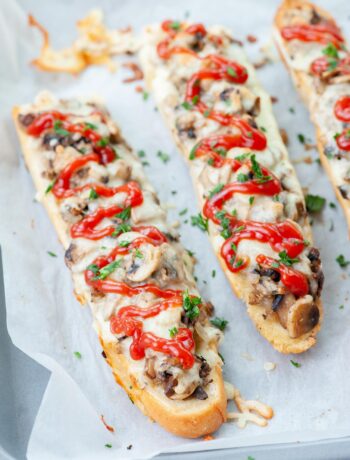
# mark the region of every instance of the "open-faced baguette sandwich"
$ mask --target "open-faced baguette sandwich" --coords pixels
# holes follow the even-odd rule
[[[309,110],[312,120],[316,127],[317,143],[321,161],[330,179],[338,199],[345,213],[346,218],[350,227],[350,56],[346,42],[340,30],[331,15],[317,6],[302,0],[285,0],[280,7],[276,15],[274,27],[274,39],[282,59],[289,71],[297,88]]]
[[[159,203],[152,187],[145,177],[141,163],[122,138],[118,129],[102,106],[94,102],[75,99],[59,100],[47,93],[41,93],[33,104],[16,107],[13,114],[26,163],[31,173],[38,192],[38,198],[45,206],[66,250],[65,260],[72,273],[75,295],[80,303],[90,305],[94,323],[107,360],[111,367],[116,380],[144,413],[174,434],[192,438],[214,432],[226,419],[226,397],[221,369],[222,361],[216,348],[223,333],[208,322],[213,307],[200,299],[192,273],[193,260],[179,242],[179,237],[166,222],[166,216]]]
[[[208,232],[216,253],[235,292],[247,305],[249,315],[260,333],[279,351],[285,353],[301,353],[315,344],[322,317],[321,292],[323,280],[319,252],[312,244],[312,236],[305,208],[304,197],[272,113],[270,98],[262,89],[240,45],[223,26],[215,26],[207,29],[201,24],[189,24],[171,20],[146,28],[140,57],[147,83],[179,149],[187,159],[202,211],[196,222]]]

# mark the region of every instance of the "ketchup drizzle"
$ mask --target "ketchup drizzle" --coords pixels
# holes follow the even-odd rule
[[[150,318],[171,307],[182,307],[182,291],[169,289],[164,291],[151,282],[132,287],[126,283],[109,279],[103,279],[97,275],[103,268],[114,261],[117,256],[123,256],[146,243],[154,245],[159,245],[168,241],[166,236],[156,228],[152,226],[133,226],[129,230],[143,234],[124,247],[117,246],[108,255],[98,257],[84,272],[86,285],[102,293],[113,293],[128,297],[149,293],[156,297],[164,300],[148,308],[141,308],[135,305],[124,307],[109,319],[112,333],[123,333],[133,338],[130,348],[130,356],[136,360],[143,359],[147,348],[175,357],[185,370],[192,367],[195,361],[193,353],[195,344],[191,330],[187,328],[180,328],[174,338],[166,339],[159,337],[152,333],[142,331],[142,323],[134,317]],[[46,131],[57,127],[68,133],[79,133],[92,144],[93,153],[88,154],[74,160],[61,171],[52,188],[52,192],[57,199],[64,199],[78,194],[87,189],[94,190],[98,196],[107,198],[119,193],[127,194],[123,207],[118,206],[100,207],[71,226],[70,233],[72,238],[83,238],[93,240],[97,240],[107,236],[118,236],[116,228],[112,225],[101,228],[96,228],[103,219],[115,217],[128,207],[133,207],[141,205],[143,201],[143,195],[139,185],[135,182],[131,181],[119,187],[108,187],[99,183],[89,183],[79,187],[71,187],[71,181],[74,174],[91,162],[106,164],[114,160],[116,156],[113,148],[104,142],[102,136],[86,124],[69,122],[69,114],[63,114],[57,111],[40,113],[26,129],[27,134],[34,137],[39,137]]]
[[[230,165],[235,172],[243,165],[239,159],[226,158],[226,152],[235,147],[247,148],[260,151],[266,149],[267,143],[265,135],[241,117],[212,110],[201,100],[201,91],[200,84],[203,79],[220,80],[224,79],[232,83],[244,84],[248,77],[247,69],[237,63],[221,56],[212,54],[202,57],[186,47],[175,46],[171,47],[171,40],[175,38],[177,34],[176,30],[171,30],[171,21],[166,21],[162,24],[162,28],[169,36],[157,46],[158,56],[163,59],[169,59],[173,54],[186,53],[202,61],[204,67],[192,75],[187,82],[185,100],[188,106],[224,126],[239,128],[239,134],[225,134],[208,137],[200,141],[192,150],[190,154],[190,159],[205,157],[209,158],[210,165],[215,168],[220,168],[226,164]],[[277,223],[269,223],[249,221],[240,221],[234,216],[222,211],[224,203],[236,193],[269,196],[273,197],[282,191],[280,183],[276,177],[265,168],[260,167],[260,171],[264,179],[254,178],[245,182],[236,182],[225,185],[222,190],[206,200],[203,209],[204,216],[218,225],[223,218],[229,222],[229,228],[231,236],[227,238],[221,249],[221,255],[230,271],[237,272],[245,268],[249,262],[248,256],[236,261],[237,246],[242,239],[252,239],[268,243],[276,251],[285,250],[289,257],[295,257],[301,253],[305,246],[302,235],[293,224],[288,221]],[[281,281],[293,292],[305,293],[301,282],[306,279],[300,272],[300,277],[294,275],[298,271],[289,269],[280,263]],[[307,31],[302,28],[298,30],[304,40],[310,39],[312,31]],[[288,30],[284,33],[290,37],[297,32]],[[328,32],[334,36],[335,30],[328,28]],[[193,30],[198,30],[201,25],[195,24]],[[205,29],[200,29],[203,36],[207,35]],[[245,163],[251,168],[253,164],[249,161]],[[263,255],[258,255],[257,260],[262,260]],[[183,32],[192,33],[186,28]]]

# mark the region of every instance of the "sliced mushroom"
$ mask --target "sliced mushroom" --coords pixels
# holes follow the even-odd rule
[[[126,269],[126,275],[129,280],[135,282],[139,282],[143,281],[151,276],[158,268],[160,264],[161,260],[161,251],[159,247],[149,244],[145,244],[140,247],[137,252],[135,251],[132,252],[131,257],[127,262],[125,269]]]
[[[314,328],[318,324],[320,313],[319,315],[319,310],[314,303],[312,296],[308,295],[301,298],[296,301],[289,310],[287,318],[287,330],[290,337],[295,338],[299,337]]]
[[[154,379],[156,378],[155,363],[155,359],[157,359],[153,356],[149,358],[146,358],[145,363],[145,373],[150,379]]]
[[[283,298],[281,302],[280,302],[278,306],[275,310],[277,312],[281,325],[285,328],[287,328],[288,319],[289,311],[292,306],[295,302],[296,300],[293,294],[289,293],[288,293],[283,296]]]

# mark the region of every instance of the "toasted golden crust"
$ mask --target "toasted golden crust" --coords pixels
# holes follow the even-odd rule
[[[204,400],[191,399],[185,400],[174,400],[167,398],[164,394],[163,389],[158,386],[144,388],[140,388],[135,378],[130,371],[128,361],[125,356],[118,351],[117,343],[105,342],[99,333],[99,340],[106,355],[106,359],[112,369],[116,382],[123,387],[133,401],[140,409],[146,415],[173,434],[189,438],[194,438],[215,432],[226,420],[226,412],[227,402],[221,368],[217,364],[211,375],[213,380],[208,385],[208,399]],[[45,184],[32,159],[27,137],[20,128],[18,123],[19,107],[14,107],[13,112],[13,119],[16,126],[26,164],[33,178],[36,188],[41,196],[41,200],[44,205],[64,247],[68,248],[70,241],[68,227],[60,215],[58,207],[52,194],[44,194]],[[83,304],[88,300],[79,296],[78,301]]]
[[[326,146],[326,142],[321,130],[321,129],[316,126],[316,141],[321,163],[327,174],[330,180],[338,201],[341,205],[347,221],[349,229],[349,238],[350,236],[350,201],[342,196],[336,183],[336,178],[334,172],[328,159],[324,152]],[[322,16],[335,23],[335,21],[331,14],[322,8],[310,2],[302,0],[284,0],[278,9],[275,17],[274,24],[277,34],[284,24],[284,18],[289,9],[302,8],[308,8],[312,9]],[[309,107],[311,119],[312,117],[310,106],[310,94],[309,85],[307,81],[307,76],[304,71],[292,68],[288,63],[282,50],[280,41],[275,39],[275,43],[282,61],[289,72],[296,88],[306,106]]]

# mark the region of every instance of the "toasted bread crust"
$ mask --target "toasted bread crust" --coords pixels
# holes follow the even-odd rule
[[[164,395],[163,389],[158,386],[152,387],[140,388],[135,377],[131,373],[128,361],[124,355],[119,351],[116,343],[105,341],[99,332],[99,339],[116,381],[126,391],[130,398],[140,409],[144,414],[173,434],[189,438],[195,438],[215,432],[226,420],[226,412],[227,402],[221,368],[218,364],[212,371],[212,382],[208,384],[208,400],[198,400],[194,398],[176,401],[168,398]],[[43,194],[45,184],[31,157],[32,152],[29,146],[27,137],[23,132],[18,123],[18,116],[20,112],[20,107],[14,107],[12,114],[19,138],[26,164],[32,176],[36,188],[41,194],[41,200],[44,205],[55,228],[61,242],[66,249],[70,245],[69,228],[60,215],[57,204],[52,194]],[[83,304],[88,300],[80,296],[76,299]],[[216,351],[214,344],[212,349]]]
[[[275,39],[275,43],[282,61],[290,74],[294,84],[304,103],[309,108],[311,120],[314,122],[316,133],[316,141],[321,163],[326,173],[330,180],[332,187],[345,215],[349,230],[349,238],[350,236],[350,200],[346,199],[342,196],[336,183],[336,178],[331,166],[330,162],[324,152],[326,145],[326,141],[322,131],[322,127],[318,126],[314,121],[311,107],[310,106],[310,86],[308,82],[307,76],[304,71],[292,68],[288,63],[282,48],[280,41]],[[335,23],[333,16],[328,12],[314,3],[302,0],[284,0],[276,12],[274,23],[275,30],[275,34],[279,34],[279,31],[283,25],[283,19],[286,13],[289,9],[300,8],[311,8],[317,13]]]

